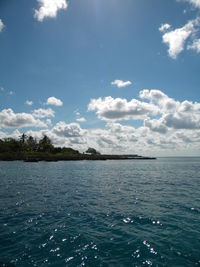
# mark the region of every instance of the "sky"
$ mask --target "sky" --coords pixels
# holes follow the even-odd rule
[[[93,147],[102,153],[137,154],[155,156],[200,156],[200,74],[200,0],[83,0],[0,0],[0,139],[8,137],[18,138],[23,132],[39,139],[45,134],[50,137],[54,145],[71,147],[82,152],[89,147]]]

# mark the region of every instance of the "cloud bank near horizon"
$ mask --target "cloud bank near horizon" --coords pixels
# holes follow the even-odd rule
[[[170,97],[160,90],[152,89],[142,89],[139,94],[139,99],[133,99],[129,101],[126,99],[109,97],[93,99],[88,103],[88,111],[94,112],[99,119],[105,122],[105,128],[82,128],[78,122],[85,122],[86,118],[81,117],[79,111],[75,122],[68,123],[64,121],[59,121],[52,125],[50,118],[56,118],[54,109],[49,108],[45,109],[41,108],[36,109],[29,113],[16,113],[11,109],[3,109],[0,113],[0,138],[4,138],[8,136],[15,137],[23,132],[36,138],[40,138],[45,134],[50,137],[55,145],[64,146],[68,146],[83,151],[90,147],[94,147],[104,153],[136,153],[140,154],[163,153],[167,151],[173,151],[173,152],[185,150],[190,151],[197,151],[200,143],[200,103],[187,100],[181,102]],[[140,125],[136,127],[132,125],[132,121],[140,121]],[[8,129],[13,129],[13,132],[8,133]],[[20,127],[23,130],[19,131]]]

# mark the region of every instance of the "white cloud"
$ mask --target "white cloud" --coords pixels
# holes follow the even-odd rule
[[[2,32],[5,26],[2,20],[0,18],[0,32]]]
[[[26,100],[25,104],[29,106],[32,106],[33,105],[33,101],[29,100]]]
[[[91,111],[96,111],[97,114],[99,119],[105,120],[109,120],[114,121],[118,120],[139,119],[143,119],[147,117],[149,115],[156,115],[159,111],[158,107],[150,103],[142,102],[138,100],[134,99],[128,102],[126,99],[116,98],[115,99],[110,96],[109,97],[94,99],[91,100],[88,106],[88,110]]]
[[[39,108],[41,109],[37,109],[33,110],[32,115],[36,118],[44,118],[53,117],[55,116],[55,112],[50,108],[46,109]]]
[[[195,52],[200,53],[200,39],[196,39],[192,42],[193,43],[189,45],[188,44],[187,49],[197,51]]]
[[[168,130],[168,129],[163,123],[162,119],[158,120],[155,119],[151,120],[148,119],[144,121],[144,125],[153,131],[153,132],[157,132],[162,134],[166,134]]]
[[[143,99],[153,100],[157,102],[159,102],[169,97],[161,91],[156,89],[150,89],[152,90],[146,89],[144,89],[140,91],[139,94],[140,98]]]
[[[50,17],[51,18],[56,18],[57,14],[58,11],[63,9],[67,9],[68,5],[67,1],[65,0],[37,0],[37,3],[38,1],[40,7],[38,8],[40,9],[36,10],[35,11],[34,17],[39,21],[41,22],[45,19],[44,18]]]
[[[114,99],[112,97],[100,98],[91,100],[88,106],[88,110],[95,111],[98,117],[99,118],[106,121],[133,120],[144,120],[144,126],[151,130],[152,132],[156,132],[161,134],[165,134],[169,131],[174,130],[183,129],[187,130],[200,129],[200,103],[186,100],[182,102],[177,101],[174,99],[169,97],[161,91],[153,89],[151,90],[145,89],[141,91],[139,95],[141,99],[148,100],[150,103],[143,102],[135,99],[133,99],[129,102],[125,99],[118,98]]]
[[[84,133],[84,131],[83,131],[78,123],[74,123],[66,124],[66,123],[62,121],[60,122],[59,122],[53,127],[52,132],[57,135],[61,137],[79,137],[83,135]]]
[[[34,138],[39,139],[45,134],[51,139],[54,145],[71,147],[80,151],[85,151],[89,147],[93,147],[102,153],[133,154],[148,155],[152,156],[153,155],[199,155],[200,134],[200,130],[180,129],[169,128],[165,133],[161,130],[158,123],[162,124],[162,118],[151,122],[152,129],[148,126],[141,126],[136,128],[129,125],[123,125],[119,123],[107,123],[106,128],[102,129],[99,128],[95,129],[82,129],[78,123],[72,123],[58,122],[55,126],[50,129],[44,129],[37,131],[30,130],[25,133],[28,135],[32,135]],[[20,132],[15,132],[5,135],[5,132],[0,132],[0,137],[13,136],[19,136]]]
[[[200,113],[198,114],[191,113],[187,113],[175,112],[177,113],[172,113],[164,115],[163,118],[164,123],[167,127],[177,129],[190,129],[188,130],[200,129]]]
[[[45,123],[38,119],[37,118],[36,120],[32,114],[24,113],[14,113],[14,111],[13,110],[9,108],[10,109],[4,109],[1,111],[0,112],[0,127],[3,128],[13,128],[32,127],[46,127],[46,123]]]
[[[106,121],[106,127],[102,128],[93,128],[85,129],[77,123],[68,123],[61,121],[52,126],[50,118],[54,116],[54,112],[50,109],[35,109],[32,114],[22,113],[15,113],[10,109],[5,109],[0,112],[0,139],[9,136],[16,138],[20,135],[19,130],[10,133],[6,133],[4,128],[40,127],[46,127],[40,130],[30,130],[25,133],[38,139],[45,134],[51,139],[54,145],[71,147],[80,151],[85,151],[89,147],[93,147],[102,153],[124,154],[157,155],[199,155],[200,135],[200,102],[194,102],[187,100],[181,102],[170,97],[160,90],[152,89],[143,89],[139,93],[140,100],[133,99],[129,102],[127,99],[115,98],[110,97],[94,99],[90,101],[88,109],[95,111],[98,117]],[[124,125],[130,122],[124,121],[122,126],[117,120],[128,120],[143,120],[143,125],[140,121],[138,126]],[[81,118],[80,112],[77,118]],[[43,120],[38,119],[43,117]]]
[[[173,112],[176,110],[178,103],[178,102],[171,98],[170,98],[165,94],[161,91],[156,89],[150,89],[152,90],[146,89],[142,90],[141,90],[139,95],[141,99],[146,99],[154,103],[159,106],[160,111],[165,112]]]
[[[198,53],[200,53],[200,40],[197,36],[200,32],[199,25],[200,27],[200,19],[199,14],[195,19],[189,20],[184,26],[179,28],[174,29],[173,30],[171,25],[167,23],[163,24],[159,27],[159,30],[162,34],[162,42],[168,46],[168,52],[169,56],[173,59],[176,59],[180,53],[184,51],[185,47],[189,50],[193,50]],[[184,1],[190,3],[193,7],[198,8],[200,8],[200,0],[176,0],[179,2]],[[186,13],[186,10],[184,10],[184,13]]]
[[[200,8],[200,0],[185,0],[188,2],[194,6],[194,7],[199,8]]]
[[[63,102],[59,99],[55,97],[51,96],[53,97],[49,97],[46,102],[47,105],[62,106],[63,104]]]
[[[81,118],[77,118],[76,121],[79,122],[86,122],[86,119],[83,117],[79,117]]]
[[[195,102],[195,103],[187,100],[180,102],[168,97],[168,96],[159,90],[151,90],[145,89],[140,92],[140,97],[143,99],[147,99],[153,102],[158,105],[160,109],[160,113],[162,113],[162,118],[155,120],[145,120],[145,126],[150,128],[151,130],[163,133],[167,131],[166,127],[176,129],[190,129],[188,130],[196,129],[200,129],[200,103]]]
[[[111,82],[111,85],[114,85],[118,87],[118,88],[130,86],[132,84],[131,81],[127,81],[117,80],[113,80],[115,81]]]
[[[160,28],[159,26],[159,31],[161,32],[165,32],[171,28],[171,25],[167,23],[165,24],[161,24]]]
[[[196,30],[195,27],[198,23],[199,25],[199,21],[197,18],[196,20],[192,20],[190,21],[182,27],[177,29],[165,32],[163,36],[162,37],[163,43],[165,43],[169,47],[168,49],[168,53],[171,58],[176,59],[179,54],[184,50],[185,43],[188,38],[193,34],[194,34]]]

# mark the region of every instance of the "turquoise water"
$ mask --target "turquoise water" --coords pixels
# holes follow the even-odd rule
[[[4,263],[10,266],[107,266],[200,266],[200,158],[163,158],[155,161],[101,161],[64,162],[46,163],[0,162],[0,267]]]

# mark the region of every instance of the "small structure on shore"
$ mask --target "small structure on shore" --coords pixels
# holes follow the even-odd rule
[[[95,149],[93,148],[88,148],[86,152],[85,153],[85,154],[92,155],[100,155],[102,154]]]

